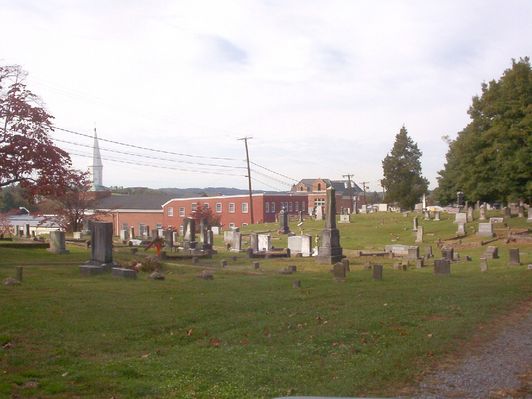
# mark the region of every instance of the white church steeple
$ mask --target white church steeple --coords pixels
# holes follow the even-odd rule
[[[91,173],[92,179],[92,191],[100,191],[104,190],[103,181],[103,167],[98,141],[96,127],[94,130],[93,159],[92,166],[88,167]]]

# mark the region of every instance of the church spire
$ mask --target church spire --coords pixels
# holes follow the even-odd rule
[[[102,174],[103,170],[103,166],[99,147],[97,133],[95,127],[94,132],[93,155],[93,159],[92,166],[89,167],[92,177],[92,191],[100,191],[104,189],[103,182]]]

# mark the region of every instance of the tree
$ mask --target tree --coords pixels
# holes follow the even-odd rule
[[[47,194],[60,191],[64,188],[71,163],[69,155],[64,151],[53,145],[48,133],[53,132],[52,121],[53,117],[39,104],[39,98],[28,89],[24,83],[26,73],[18,66],[0,66],[0,188],[18,183],[31,190],[31,193]]]
[[[382,162],[384,178],[380,181],[386,191],[385,200],[389,202],[397,202],[401,208],[411,209],[419,200],[422,195],[427,192],[428,186],[428,180],[421,176],[421,169],[420,158],[422,154],[416,145],[408,135],[407,129],[403,126],[397,135],[394,145],[390,154],[388,154]]]
[[[196,210],[191,212],[191,217],[199,221],[203,218],[208,226],[220,226],[221,217],[220,215],[216,215],[211,208],[198,204]]]
[[[448,203],[454,200],[457,191],[464,191],[466,200],[475,201],[506,201],[520,199],[530,200],[532,196],[532,73],[529,58],[525,57],[518,61],[512,60],[512,67],[504,72],[500,80],[481,84],[482,93],[480,97],[474,96],[468,112],[472,121],[457,135],[455,140],[450,142],[444,167],[439,173],[436,195],[440,203]]]
[[[91,187],[91,183],[88,173],[74,170],[70,170],[64,178],[66,186],[61,192],[50,195],[40,205],[39,209],[41,214],[46,215],[54,215],[52,216],[45,216],[45,220],[52,220],[60,226],[64,231],[79,231],[84,221],[87,217],[87,211],[94,209],[96,198],[89,191]]]

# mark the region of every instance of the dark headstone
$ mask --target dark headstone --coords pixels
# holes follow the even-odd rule
[[[318,250],[317,262],[325,264],[335,264],[336,262],[340,262],[343,257],[342,250],[340,243],[340,233],[336,226],[336,200],[334,188],[332,186],[327,189],[327,208],[325,229],[321,231],[320,240],[320,244]]]
[[[342,261],[341,261],[345,268],[347,272],[350,272],[350,263],[348,259],[347,258],[343,258]]]
[[[454,249],[451,247],[444,247],[441,249],[442,255],[442,256],[445,260],[452,261],[454,257]]]
[[[65,245],[65,232],[61,231],[51,231],[49,235],[49,240],[50,242],[48,251],[55,254],[65,254],[70,252],[66,250]]]
[[[288,234],[290,231],[288,223],[288,211],[283,207],[279,213],[279,222],[280,224],[278,232],[281,234]]]
[[[252,265],[253,269],[255,270],[259,270],[260,268],[260,263],[256,261],[257,262],[253,262]]]
[[[509,264],[512,265],[520,265],[520,255],[519,248],[510,248],[509,251]]]
[[[83,265],[79,266],[80,272],[80,274],[84,276],[88,276],[97,275],[105,272],[105,268],[102,266],[95,265],[91,265],[87,264],[88,265]]]
[[[434,274],[437,275],[449,275],[450,273],[450,260],[446,259],[436,259],[434,262]]]
[[[292,282],[292,287],[295,288],[301,288],[301,282],[300,280],[296,280]]]
[[[199,262],[199,258],[195,256],[193,257],[192,258],[192,263],[194,264],[198,264]]]
[[[221,260],[221,266],[222,268],[226,268],[228,263],[227,260]]]
[[[91,228],[91,262],[96,265],[101,264],[111,264],[113,260],[112,251],[113,222],[91,222],[90,226]]]
[[[494,246],[488,246],[485,251],[485,252],[484,256],[488,259],[495,259],[499,258],[498,253],[498,247]]]
[[[374,280],[382,280],[383,276],[383,266],[379,264],[376,264],[372,266],[372,276]]]
[[[340,262],[333,264],[333,269],[330,271],[332,272],[334,277],[337,281],[341,281],[345,280],[346,276],[346,270],[344,265]]]
[[[423,268],[424,266],[424,259],[422,258],[418,258],[420,259],[416,259],[416,268]]]
[[[295,265],[290,265],[289,264],[288,269],[291,273],[293,273],[297,272],[297,266]]]

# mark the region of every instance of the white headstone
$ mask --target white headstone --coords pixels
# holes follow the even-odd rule
[[[466,222],[467,224],[467,215],[468,214],[459,212],[460,213],[456,213],[455,219],[454,223],[460,224],[459,223],[465,224]]]
[[[259,234],[258,237],[258,250],[261,251],[268,251],[272,248],[271,241],[271,236],[268,234]]]
[[[493,227],[492,223],[479,223],[478,232],[478,236],[485,237],[493,237],[494,235],[493,231]]]

